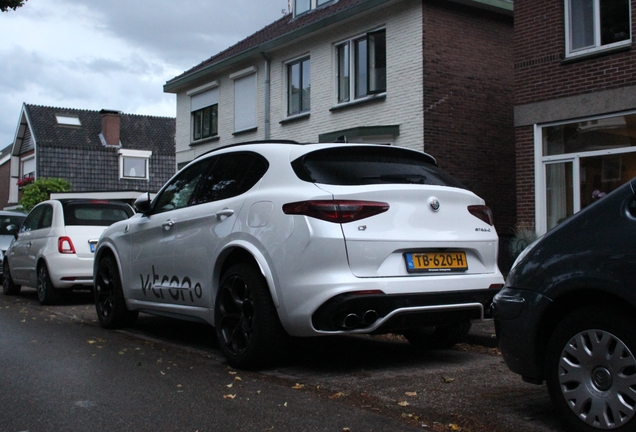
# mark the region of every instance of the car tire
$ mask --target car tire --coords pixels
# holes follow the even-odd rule
[[[51,305],[56,303],[58,299],[58,293],[53,285],[51,281],[50,276],[47,265],[44,263],[40,263],[37,268],[37,279],[36,283],[37,295],[40,304],[45,305]]]
[[[3,264],[3,293],[6,295],[15,295],[19,294],[21,290],[21,286],[14,283],[10,271],[9,263],[5,260]]]
[[[623,431],[636,430],[636,395],[634,391],[636,387],[636,335],[633,330],[635,322],[633,316],[614,308],[596,306],[581,309],[569,314],[556,328],[549,342],[546,357],[546,381],[551,398],[573,430],[589,432],[602,430]]]
[[[99,262],[95,279],[94,296],[97,315],[101,326],[108,329],[116,329],[126,327],[134,324],[138,317],[138,311],[129,311],[126,305],[119,273],[118,267],[114,258],[109,256]]]
[[[222,277],[215,304],[215,328],[220,348],[231,366],[242,369],[256,369],[271,365],[276,362],[285,346],[286,334],[280,322],[269,292],[266,280],[256,267],[242,262],[231,267]]]
[[[402,334],[411,344],[419,349],[446,349],[451,348],[468,335],[471,327],[471,322],[468,320],[457,323],[433,327],[426,327],[406,330]]]

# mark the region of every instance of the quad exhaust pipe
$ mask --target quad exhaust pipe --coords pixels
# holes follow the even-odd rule
[[[378,313],[374,310],[368,310],[360,316],[356,313],[349,313],[342,319],[341,323],[341,327],[344,327],[346,329],[353,329],[359,327],[366,327],[371,325],[375,323],[378,318]]]

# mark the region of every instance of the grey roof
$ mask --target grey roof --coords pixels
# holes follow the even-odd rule
[[[120,137],[121,147],[103,145],[99,135],[102,131],[102,114],[98,111],[51,107],[24,104],[24,112],[29,121],[20,148],[20,153],[29,148],[35,148],[37,159],[37,178],[63,178],[71,182],[72,192],[141,191],[156,192],[176,171],[175,119],[170,117],[160,117],[126,114],[120,113]],[[153,151],[149,163],[149,180],[119,178],[119,160],[118,149]],[[55,115],[61,115],[78,117],[82,126],[58,125]]]
[[[50,147],[81,148],[85,149],[100,150],[103,146],[99,137],[102,128],[100,111],[50,107],[25,104],[26,113],[30,120],[31,132],[39,148]],[[121,131],[120,140],[124,149],[145,150],[166,154],[175,152],[175,118],[137,115],[121,113]],[[56,115],[78,116],[82,126],[65,126],[57,124]]]

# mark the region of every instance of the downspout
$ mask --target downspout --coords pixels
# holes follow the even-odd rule
[[[270,137],[270,78],[270,60],[263,51],[262,55],[265,60],[265,77],[264,100],[264,139],[269,141]]]

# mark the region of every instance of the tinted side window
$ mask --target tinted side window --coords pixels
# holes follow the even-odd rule
[[[310,153],[292,162],[292,166],[299,179],[310,182],[338,185],[403,184],[421,184],[445,186],[464,188],[462,184],[437,166],[432,158],[425,154],[395,147],[380,147],[358,146],[349,146],[323,149]]]
[[[207,158],[182,170],[160,193],[155,199],[153,207],[155,213],[163,212],[181,208],[188,205],[193,195],[197,185],[203,174],[214,160],[211,158]]]
[[[25,220],[20,230],[20,232],[30,231],[38,229],[43,227],[42,224],[43,215],[46,213],[50,215],[48,218],[49,225],[50,227],[50,221],[52,214],[52,210],[50,206],[46,205],[41,205],[34,208],[29,214]]]
[[[220,155],[217,161],[210,171],[205,175],[197,194],[192,204],[198,204],[220,200],[240,195],[253,187],[262,177],[267,170],[268,164],[266,160],[261,156],[255,153],[247,152],[237,152]]]

